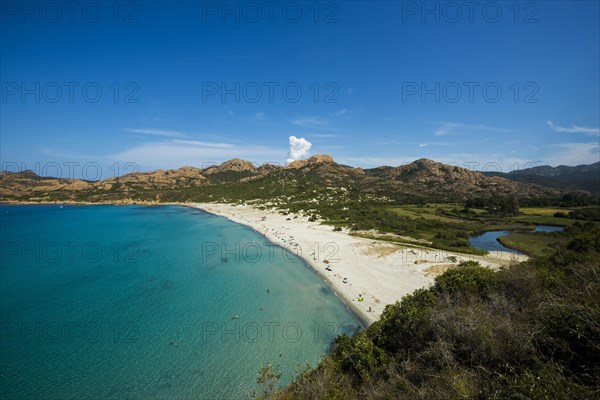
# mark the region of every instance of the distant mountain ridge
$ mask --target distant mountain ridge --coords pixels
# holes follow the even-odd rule
[[[595,163],[587,165],[579,165],[574,167],[562,165],[556,167],[552,167],[547,165],[533,167],[521,170],[512,171],[507,173],[489,172],[484,173],[488,176],[498,176],[515,181],[527,183],[531,183],[564,190],[584,190],[593,193],[600,193],[600,162]]]
[[[203,201],[263,199],[268,200],[278,198],[308,198],[315,193],[330,191],[361,199],[373,199],[379,202],[458,201],[476,197],[503,196],[513,196],[527,200],[559,198],[564,190],[558,186],[543,185],[538,182],[526,182],[508,174],[482,173],[425,159],[419,159],[409,164],[396,167],[358,168],[337,164],[330,155],[316,155],[304,160],[293,161],[286,166],[268,165],[257,166],[250,162],[238,158],[202,169],[191,166],[187,166],[174,170],[160,170],[149,172],[138,172],[93,182],[77,179],[41,177],[30,171],[0,173],[0,200],[37,201],[142,202]],[[574,169],[589,175],[598,170],[598,163],[590,166],[548,168],[538,167],[526,176],[540,176],[542,184],[545,179],[576,174]]]

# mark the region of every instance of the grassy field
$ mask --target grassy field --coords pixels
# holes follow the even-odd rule
[[[531,256],[537,256],[537,257],[551,254],[557,247],[566,245],[570,239],[569,237],[561,233],[514,233],[514,234],[503,236],[498,239],[504,246],[518,250]]]
[[[566,214],[571,211],[573,211],[573,208],[552,208],[530,207],[524,207],[520,209],[521,214],[532,215],[552,216],[554,214],[558,212],[562,212]]]
[[[572,209],[544,208],[520,208],[521,215],[520,215],[514,219],[519,222],[561,226],[569,226],[575,223],[573,219],[554,217],[554,213],[561,212],[567,214],[574,210]]]
[[[563,226],[563,227],[572,225],[576,221],[574,220],[565,218],[561,218],[550,216],[528,215],[521,215],[517,217],[516,216],[515,221],[525,223],[546,225]]]
[[[552,248],[565,243],[569,236],[565,233],[534,233],[525,231],[533,230],[535,225],[549,225],[569,227],[576,223],[576,219],[553,217],[556,212],[567,214],[575,209],[550,207],[549,208],[533,207],[521,208],[519,216],[501,215],[491,215],[484,209],[471,209],[469,214],[464,212],[462,205],[449,203],[434,204],[395,206],[388,209],[405,220],[411,220],[419,226],[418,234],[407,233],[406,235],[425,239],[432,242],[431,247],[448,248],[447,243],[451,242],[451,235],[464,238],[493,230],[508,230],[516,232],[500,240],[505,246],[519,250],[529,255],[538,256],[549,253]],[[472,251],[472,249],[464,248],[457,251]]]
[[[547,223],[552,225],[565,226],[573,222],[564,218],[556,218],[552,216],[555,210],[551,209],[553,212],[548,211],[544,213],[542,208],[532,209],[525,214],[517,217],[507,216],[490,215],[486,210],[480,209],[470,209],[472,214],[461,213],[463,206],[459,204],[444,203],[438,204],[428,204],[423,206],[411,205],[390,207],[389,210],[400,216],[416,219],[421,218],[430,221],[437,221],[451,223],[459,223],[464,225],[474,231],[481,232],[491,230],[499,230],[512,229],[529,230],[534,229],[534,224],[543,224]],[[534,213],[533,210],[540,210],[540,213]],[[555,222],[552,224],[547,221]],[[566,212],[571,210],[562,210]]]
[[[492,214],[486,209],[465,208],[464,204],[446,203],[432,203],[417,205],[389,205],[357,203],[318,208],[315,212],[327,225],[348,227],[358,234],[369,234],[373,231],[378,232],[375,239],[404,244],[415,243],[410,238],[428,241],[419,245],[445,250],[472,254],[477,253],[469,241],[470,237],[479,235],[487,231],[505,230],[515,232],[503,241],[509,247],[519,246],[525,253],[536,255],[544,254],[550,246],[559,243],[574,232],[581,230],[585,223],[593,223],[580,218],[595,218],[595,210],[582,212],[582,208],[535,207],[522,208],[517,216],[507,213],[503,214],[496,212]],[[554,234],[531,234],[536,225],[551,225],[565,227],[566,232]],[[559,212],[565,217],[554,217]]]
[[[436,214],[436,210],[439,208],[444,210],[458,207],[457,205],[449,204],[432,204],[424,206],[410,205],[398,207],[393,207],[389,209],[401,216],[412,218],[423,218],[429,220],[433,220],[445,222],[456,222],[458,218],[454,218]]]

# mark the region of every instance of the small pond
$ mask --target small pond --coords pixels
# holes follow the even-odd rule
[[[469,241],[474,248],[481,250],[485,250],[490,252],[497,251],[503,251],[518,254],[522,254],[521,252],[507,247],[501,244],[497,239],[502,236],[511,235],[514,231],[503,230],[498,231],[490,231],[478,236],[473,236],[469,238]],[[546,225],[536,225],[534,232],[543,232],[547,233],[561,231],[565,229],[563,227]]]

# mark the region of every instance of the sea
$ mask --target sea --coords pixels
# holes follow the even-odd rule
[[[196,209],[178,206],[144,206],[0,205],[0,392],[5,399],[231,399],[249,398],[264,387],[256,382],[261,369],[270,365],[275,373],[282,373],[278,385],[288,384],[306,365],[315,366],[337,335],[354,333],[360,325],[347,308],[314,272],[295,254],[267,242],[261,234],[248,227]]]

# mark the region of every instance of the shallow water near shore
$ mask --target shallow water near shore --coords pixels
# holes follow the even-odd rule
[[[168,398],[189,399],[193,398],[230,399],[252,394],[260,368],[270,363],[281,366],[283,383],[288,382],[300,366],[315,365],[337,334],[353,332],[359,324],[330,289],[293,254],[266,243],[262,235],[247,227],[195,209],[175,206],[145,207],[138,206],[0,205],[1,262],[0,267],[0,393],[9,398],[73,399],[78,398]]]

